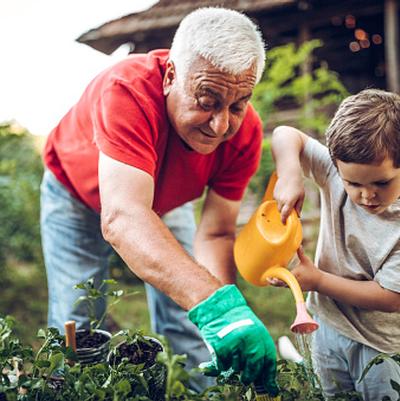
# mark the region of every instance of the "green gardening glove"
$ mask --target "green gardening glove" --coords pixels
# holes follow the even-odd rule
[[[240,374],[240,378],[243,384],[248,385],[253,382],[263,384],[267,392],[273,396],[277,395],[278,389],[275,379],[276,373],[276,351],[274,343],[269,333],[263,324],[250,309],[241,293],[235,285],[226,285],[190,310],[188,314],[189,319],[199,328],[204,340],[209,347],[212,357],[212,361],[202,365],[205,369],[207,375],[217,376],[223,372],[230,370]]]

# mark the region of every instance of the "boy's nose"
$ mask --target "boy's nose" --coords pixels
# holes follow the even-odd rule
[[[363,188],[361,191],[361,197],[366,200],[371,200],[376,197],[376,194],[374,190],[372,189],[367,188]]]

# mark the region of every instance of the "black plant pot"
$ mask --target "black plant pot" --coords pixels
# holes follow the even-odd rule
[[[148,384],[150,398],[155,401],[164,401],[165,397],[167,372],[166,366],[156,361],[157,355],[160,352],[164,350],[163,346],[160,341],[155,338],[147,336],[143,336],[142,338],[138,337],[134,342],[130,342],[124,341],[116,346],[109,354],[107,358],[111,366],[113,367],[119,364],[126,358],[129,363],[136,365],[143,365],[142,375]]]
[[[106,331],[97,329],[90,331],[86,329],[81,329],[76,331],[76,352],[79,362],[83,365],[85,365],[106,362],[110,347],[111,333]]]

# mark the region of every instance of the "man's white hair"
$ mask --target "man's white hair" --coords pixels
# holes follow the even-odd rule
[[[185,75],[193,62],[200,56],[207,60],[215,67],[236,76],[254,65],[256,66],[256,82],[260,81],[265,65],[265,45],[258,27],[245,15],[236,11],[222,8],[210,7],[197,9],[186,16],[181,22],[175,34],[170,52],[170,59],[174,64],[177,71]]]

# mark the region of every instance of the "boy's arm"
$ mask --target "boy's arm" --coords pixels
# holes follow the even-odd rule
[[[298,254],[300,262],[292,271],[299,283],[303,291],[315,291],[338,301],[361,308],[369,310],[375,310],[385,312],[400,312],[400,293],[389,290],[382,287],[375,281],[368,280],[364,281],[344,278],[318,269],[308,257],[304,254],[302,249],[299,249]]]
[[[275,161],[278,178],[274,192],[274,197],[277,202],[279,210],[281,214],[282,221],[284,223],[294,207],[299,215],[300,213],[304,199],[304,188],[302,170],[300,162],[300,156],[307,142],[308,136],[302,132],[294,128],[286,126],[279,126],[273,132],[271,145],[273,157]]]

